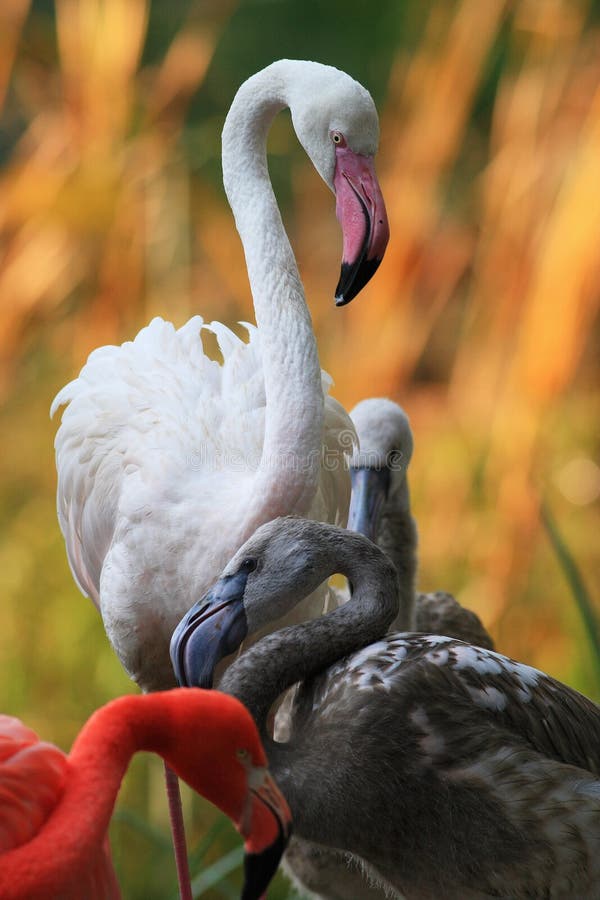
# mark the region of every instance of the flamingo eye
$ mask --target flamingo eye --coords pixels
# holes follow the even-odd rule
[[[240,566],[239,571],[248,574],[256,570],[259,561],[255,558],[247,558],[242,561]]]
[[[338,146],[345,146],[345,140],[342,134],[338,131],[332,131],[331,134],[331,138],[334,144]]]

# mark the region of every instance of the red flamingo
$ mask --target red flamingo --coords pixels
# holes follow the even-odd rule
[[[246,840],[244,900],[259,900],[275,871],[290,832],[290,814],[286,802],[266,769],[266,757],[252,718],[240,701],[224,694],[196,689],[176,689],[145,695],[120,697],[96,711],[84,726],[67,755],[50,743],[42,741],[16,718],[0,715],[0,896],[5,900],[113,900],[121,896],[110,854],[107,830],[121,781],[133,754],[140,750],[158,753],[192,788],[212,802],[230,817]]]

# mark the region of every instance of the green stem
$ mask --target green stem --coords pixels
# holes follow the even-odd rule
[[[556,523],[547,506],[542,503],[540,512],[542,521],[566,579],[570,587],[582,617],[587,635],[592,646],[594,663],[599,685],[600,683],[600,630],[596,613],[590,596],[577,565],[564,540],[558,530]]]

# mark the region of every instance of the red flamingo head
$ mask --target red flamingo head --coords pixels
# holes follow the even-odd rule
[[[169,727],[161,730],[159,738],[162,747],[155,747],[183,780],[229,816],[245,839],[245,883],[242,897],[247,900],[261,897],[278,865],[291,833],[291,814],[287,803],[268,772],[266,756],[255,724],[249,712],[236,698],[217,691],[208,691],[197,688],[170,690],[162,694],[168,704]]]

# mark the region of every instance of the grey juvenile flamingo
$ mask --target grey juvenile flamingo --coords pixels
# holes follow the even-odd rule
[[[264,525],[236,554],[208,594],[186,614],[172,638],[171,653],[180,683],[209,685],[218,659],[236,649],[246,636],[281,616],[334,571],[344,573],[354,587],[351,600],[323,617],[270,634],[245,652],[228,670],[218,686],[245,702],[259,726],[273,773],[289,803],[299,836],[359,857],[369,875],[396,897],[418,898],[547,897],[600,897],[600,708],[580,694],[539,671],[494,652],[445,636],[420,634],[383,635],[398,612],[397,574],[386,555],[363,536],[327,525],[287,517]],[[271,740],[267,734],[267,712],[281,693],[298,680],[303,682],[295,698],[290,741],[282,745]]]
[[[399,610],[389,631],[415,631],[447,635],[490,649],[495,649],[492,640],[475,613],[461,606],[452,595],[445,592],[416,593],[418,531],[411,511],[407,471],[413,454],[413,437],[407,413],[396,403],[386,398],[369,398],[356,405],[350,414],[360,442],[352,457],[351,474],[353,488],[348,527],[365,535],[378,544],[392,560],[399,574]],[[370,881],[356,858],[293,835],[285,855],[283,867],[299,889],[325,900],[385,900],[386,891]],[[286,739],[290,728],[291,698],[280,707],[275,724],[275,738]],[[336,601],[348,598],[336,592]]]
[[[352,494],[348,528],[364,534],[378,544],[394,562],[400,577],[400,603],[398,616],[392,625],[392,631],[410,630],[447,635],[494,650],[493,641],[476,614],[460,605],[452,595],[445,592],[415,593],[418,536],[416,525],[411,513],[407,471],[413,451],[413,437],[407,413],[396,403],[386,398],[369,398],[356,405],[350,414],[359,439],[359,446],[354,453],[351,466]]]

